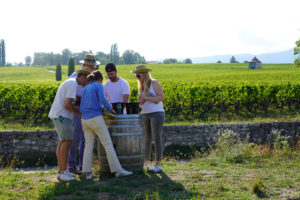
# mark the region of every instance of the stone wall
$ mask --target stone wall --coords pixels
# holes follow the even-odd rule
[[[300,122],[272,122],[270,123],[250,123],[228,124],[216,124],[208,125],[210,124],[196,125],[172,126],[165,126],[163,130],[163,139],[165,144],[168,145],[173,144],[177,145],[192,146],[205,146],[209,144],[214,144],[217,138],[219,130],[228,129],[240,134],[241,137],[244,138],[248,135],[249,137],[249,141],[258,144],[263,144],[267,143],[273,130],[280,130],[282,135],[289,136],[291,141],[294,141],[298,139],[297,135],[300,134]]]
[[[218,131],[222,129],[230,129],[239,134],[244,138],[248,133],[249,137],[249,142],[260,144],[266,143],[273,129],[274,130],[282,130],[282,134],[290,136],[291,140],[297,140],[297,134],[300,133],[300,122],[274,122],[272,123],[251,123],[229,124],[217,124],[211,125],[207,124],[199,125],[169,126],[164,126],[163,131],[163,139],[165,145],[175,144],[173,145],[204,146],[215,143]],[[57,143],[57,135],[55,130],[50,130],[46,131],[0,131],[0,155],[19,155],[20,157],[27,156],[47,155],[50,154],[55,155]]]

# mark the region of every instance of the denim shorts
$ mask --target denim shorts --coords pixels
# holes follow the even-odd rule
[[[53,118],[52,120],[54,124],[56,131],[58,135],[59,141],[68,140],[72,140],[73,136],[72,120],[71,119],[60,116],[59,118]]]

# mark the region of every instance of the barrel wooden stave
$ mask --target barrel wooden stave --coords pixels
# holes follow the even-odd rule
[[[141,116],[139,115],[118,115],[118,119],[112,120],[106,120],[107,125],[110,133],[115,150],[122,167],[127,170],[136,171],[143,169],[145,145],[144,142],[144,133],[142,125]],[[100,172],[105,173],[110,171],[105,151],[99,140],[98,142],[98,156],[100,164]]]

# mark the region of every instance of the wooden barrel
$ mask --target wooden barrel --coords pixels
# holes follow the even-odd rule
[[[127,170],[134,171],[142,170],[143,168],[145,147],[144,134],[143,128],[142,126],[141,115],[137,114],[130,114],[126,115],[117,115],[119,119],[105,119],[117,155],[122,167]],[[100,165],[100,173],[110,172],[110,170],[104,148],[99,140],[97,145],[98,153],[98,157]]]

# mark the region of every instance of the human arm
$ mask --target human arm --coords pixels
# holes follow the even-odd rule
[[[76,114],[81,117],[81,113],[76,109],[75,105],[72,104],[72,103],[74,99],[72,98],[65,98],[64,101],[64,105],[65,109],[71,112]]]
[[[81,118],[81,114],[78,110],[73,103],[76,98],[76,93],[79,86],[76,80],[71,81],[73,80],[69,81],[65,84],[68,84],[66,94],[64,100],[64,105],[65,109],[80,116]]]
[[[129,101],[129,94],[123,94],[123,101],[124,103],[128,103]]]
[[[113,113],[114,110],[113,109],[111,105],[105,96],[104,89],[102,85],[100,83],[98,88],[97,86],[97,95],[99,100],[107,110]]]
[[[139,95],[139,99],[146,101],[157,102],[164,101],[165,99],[164,93],[160,84],[157,80],[152,80],[152,86],[157,96],[151,96],[149,92],[147,92],[143,94],[143,93]]]
[[[142,95],[142,91],[140,89],[138,92],[138,98],[139,106],[141,107],[145,102],[144,98],[143,100],[141,93]]]
[[[122,99],[124,103],[128,103],[129,101],[130,91],[130,87],[127,81],[124,81],[123,84],[122,92],[123,94],[123,99]]]

